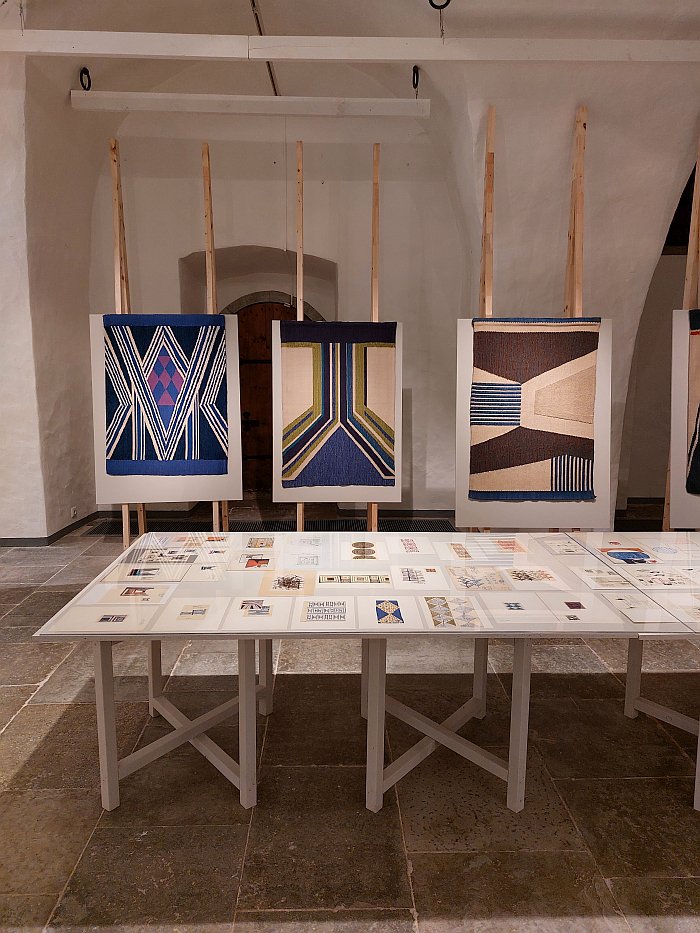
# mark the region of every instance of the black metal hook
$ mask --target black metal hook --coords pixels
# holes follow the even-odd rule
[[[414,65],[412,71],[412,86],[417,93],[420,79],[420,69],[418,65]]]
[[[89,69],[84,66],[80,70],[79,75],[79,79],[81,87],[85,91],[90,91],[92,86],[92,81]]]
[[[449,4],[452,0],[445,0],[441,3],[436,2],[436,0],[428,0],[430,6],[434,9],[440,11],[444,10]]]

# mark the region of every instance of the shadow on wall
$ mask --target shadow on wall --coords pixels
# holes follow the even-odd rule
[[[672,311],[682,305],[686,257],[682,254],[662,254],[652,279],[637,333],[626,407],[623,433],[618,507],[626,508],[627,498],[663,498],[665,494],[670,434],[670,416]]]
[[[226,308],[238,300],[253,293],[277,291],[289,296],[296,294],[296,252],[274,247],[245,245],[215,249],[219,309]],[[305,253],[304,262],[304,296],[324,320],[338,320],[338,268],[335,262]],[[202,249],[179,259],[179,269],[181,312],[186,313],[204,312],[206,306],[205,253]]]

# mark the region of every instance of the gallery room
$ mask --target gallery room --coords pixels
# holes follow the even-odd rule
[[[700,930],[700,7],[691,0],[1,0],[0,16],[0,931],[139,933],[681,933]]]

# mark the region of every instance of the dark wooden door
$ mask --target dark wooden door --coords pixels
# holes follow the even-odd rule
[[[272,479],[272,320],[296,320],[296,309],[281,303],[256,303],[237,312],[238,322],[242,434],[242,468],[244,489],[271,490]]]

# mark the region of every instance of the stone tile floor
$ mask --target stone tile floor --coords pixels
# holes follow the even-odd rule
[[[359,716],[359,646],[352,642],[281,642],[276,653],[275,713],[259,720],[260,774],[259,805],[252,811],[241,810],[234,789],[190,746],[182,747],[121,783],[121,806],[110,814],[100,810],[91,660],[85,645],[32,644],[31,634],[119,552],[118,539],[98,539],[76,532],[47,549],[0,549],[0,930],[196,933],[450,933],[454,931],[693,933],[700,928],[700,815],[692,809],[694,738],[640,715],[634,722],[622,717],[624,656],[615,643],[569,639],[535,646],[527,805],[520,815],[506,810],[504,784],[446,751],[437,751],[387,795],[384,810],[372,815],[363,806],[364,723]],[[445,717],[470,692],[470,645],[402,640],[390,647],[388,680],[392,694],[435,719]],[[237,688],[234,645],[170,643],[164,653],[169,692],[190,716],[215,705]],[[700,647],[690,642],[659,642],[646,648],[645,694],[697,716],[700,711]],[[121,754],[155,739],[168,727],[147,714],[144,646],[129,642],[115,649]],[[487,717],[464,726],[463,735],[501,753],[507,741],[511,660],[509,643],[492,643]],[[387,755],[399,755],[417,736],[398,721],[388,721]],[[215,741],[235,753],[236,725],[234,719],[211,730]]]

